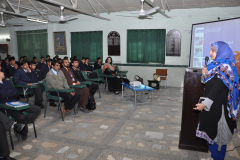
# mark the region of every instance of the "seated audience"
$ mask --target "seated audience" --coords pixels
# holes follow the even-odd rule
[[[44,57],[42,55],[40,59],[40,60],[37,66],[37,69],[40,70],[42,65],[47,63],[44,61]]]
[[[61,70],[64,74],[67,80],[67,83],[70,85],[77,85],[81,83],[76,79],[76,78],[71,68],[69,68],[69,61],[68,59],[64,59],[63,62],[63,68]],[[82,88],[74,88],[76,92],[79,92],[81,96],[78,102],[79,109],[84,112],[88,113],[88,109],[87,111],[86,106],[88,103],[89,93],[89,89],[86,87]]]
[[[24,125],[23,129],[19,132],[16,132],[15,134],[19,140],[20,136],[24,142],[27,138],[28,129],[28,125],[26,125],[35,121],[39,115],[41,111],[39,107],[35,106],[36,105],[29,104],[31,108],[19,111],[11,110],[6,109],[7,115],[11,116],[16,119],[17,122],[20,123],[24,124]],[[7,80],[4,80],[5,77],[3,72],[0,72],[0,103],[2,104],[6,104],[6,102],[11,102],[16,101],[16,99],[18,96],[18,90],[13,86],[11,81]],[[29,113],[29,115],[25,116],[23,113],[24,111]],[[0,109],[1,112],[5,113],[5,111],[4,109]]]
[[[102,58],[98,57],[96,62],[94,64],[94,70],[101,69],[102,63],[101,59]]]
[[[79,83],[86,81],[86,80],[83,76],[81,70],[79,68],[79,63],[78,59],[74,59],[72,62],[72,70],[77,80],[81,82]],[[90,94],[94,96],[94,95],[96,92],[98,88],[98,85],[96,84],[90,84],[92,85],[87,85],[88,89],[89,87]]]
[[[46,64],[43,64],[41,67],[39,75],[39,79],[41,80],[45,79],[47,74],[51,69],[51,65],[52,59],[48,59],[46,62]]]
[[[114,91],[115,94],[119,94],[118,90],[119,91],[121,91],[121,85],[122,81],[120,77],[116,76],[117,77],[109,78],[108,79],[108,87],[109,91]],[[117,74],[115,70],[115,66],[112,63],[112,58],[110,57],[108,57],[105,62],[102,72],[103,74],[110,75],[115,75]]]
[[[50,59],[50,55],[47,55],[46,57],[46,61]]]
[[[38,83],[38,81],[41,81],[39,75],[39,71],[36,70],[36,63],[35,62],[31,62],[29,63],[29,67],[31,70],[31,79],[30,77],[31,81],[31,82],[36,83]]]
[[[11,64],[7,66],[6,71],[8,77],[6,78],[12,77],[13,77],[13,76],[18,68],[18,66],[15,61],[15,58],[11,57],[10,59],[9,57],[9,64]]]
[[[23,60],[27,62],[28,64],[27,57],[28,56],[23,56]],[[20,65],[21,65],[21,64],[20,63]]]
[[[2,64],[2,68],[3,67],[6,69],[9,64],[9,59],[7,58],[6,57]]]
[[[38,62],[37,57],[34,56],[32,62],[33,62],[37,63],[35,64],[38,65]]]
[[[89,58],[87,56],[85,59],[85,63],[86,71],[93,71],[93,67],[89,64]]]
[[[1,112],[0,113],[0,160],[17,160],[14,158],[12,158],[8,155],[10,155],[10,151],[9,149],[7,137],[6,132],[9,131],[12,126],[14,126],[14,130],[16,132],[21,132],[22,128],[23,130],[24,125],[22,124],[20,125],[16,124],[14,125],[14,121],[10,120],[6,115]]]
[[[13,77],[14,77],[14,83],[22,85],[32,85],[30,84],[34,82],[34,81],[31,76],[32,72],[28,65],[29,64],[25,61],[22,61],[21,66],[15,73]],[[36,105],[43,109],[44,107],[43,102],[42,104],[43,100],[42,93],[42,88],[40,84],[37,84],[37,88],[31,89],[29,87],[28,91],[33,91],[35,95],[35,105]],[[18,89],[22,91],[22,88],[20,88]]]
[[[0,65],[0,72],[3,72],[5,76],[6,72],[5,68],[1,66],[1,62]]]
[[[17,63],[17,64],[20,68],[21,64],[21,61],[23,61],[23,57],[20,57],[18,62]]]
[[[82,71],[86,71],[85,61],[85,57],[82,57],[81,62],[80,61],[79,66]]]
[[[46,84],[49,89],[51,88],[56,89],[68,89],[70,88],[67,83],[67,81],[65,77],[63,72],[60,69],[60,65],[58,61],[53,60],[51,64],[52,65],[52,69],[47,73],[46,80]],[[73,92],[69,93],[59,92],[60,97],[62,97],[65,99],[64,104],[63,106],[62,104],[62,109],[63,117],[65,117],[66,112],[71,112],[75,105],[78,101],[80,98],[80,94],[77,92]],[[58,96],[58,93],[56,92],[51,92],[50,94],[54,96]]]

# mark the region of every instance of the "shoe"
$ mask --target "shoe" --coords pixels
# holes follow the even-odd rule
[[[73,111],[71,110],[65,110],[70,113]]]
[[[16,123],[14,125],[14,131],[18,132],[19,134],[25,126],[24,124]]]
[[[22,133],[21,137],[23,141],[26,141],[27,139],[27,135],[23,135]]]
[[[1,158],[0,159],[1,160],[16,160],[16,159],[9,156]]]
[[[84,107],[79,107],[79,108],[82,112],[89,113],[89,111],[88,110],[83,108]]]
[[[58,106],[54,103],[50,103],[50,106],[54,107]]]
[[[118,95],[120,93],[117,91],[113,93],[117,94],[115,95]]]
[[[18,134],[20,133],[14,132],[15,136],[17,139],[18,140],[20,140],[20,136],[22,135]]]

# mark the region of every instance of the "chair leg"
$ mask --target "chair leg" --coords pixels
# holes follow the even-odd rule
[[[14,146],[11,133],[11,129],[10,127],[9,131],[10,143],[11,141],[12,150],[14,150]]]
[[[34,134],[35,132],[35,138],[37,138],[36,127],[35,126],[35,122],[33,122]]]
[[[100,99],[101,98],[100,87],[99,81],[98,83],[99,95]]]
[[[48,101],[46,97],[45,109],[44,114],[44,118],[46,118],[47,107]]]
[[[75,116],[76,114],[76,107],[77,105],[75,103],[74,110]]]
[[[63,113],[61,108],[62,106],[60,103],[59,101],[60,106],[59,104],[61,113],[62,119],[63,122],[64,120]]]

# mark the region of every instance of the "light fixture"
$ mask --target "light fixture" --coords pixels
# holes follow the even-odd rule
[[[45,23],[45,24],[49,22],[46,20],[36,18],[32,17],[29,17],[28,15],[27,20],[28,21],[30,21],[40,23]]]

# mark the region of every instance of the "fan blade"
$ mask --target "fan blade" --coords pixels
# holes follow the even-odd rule
[[[66,22],[77,20],[79,18],[73,18],[65,21],[68,21]]]
[[[125,16],[121,15],[117,15],[115,16],[127,17],[132,17],[136,18],[138,16]]]
[[[157,11],[160,7],[158,6],[155,7],[146,11],[147,16],[148,15],[153,13]]]

